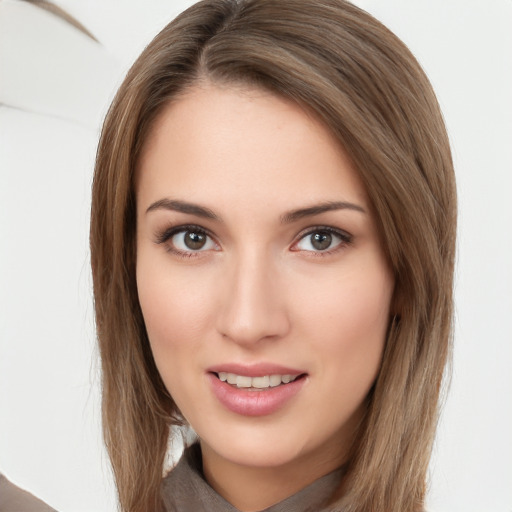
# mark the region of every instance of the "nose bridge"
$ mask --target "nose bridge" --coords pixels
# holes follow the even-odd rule
[[[233,257],[230,263],[226,278],[219,318],[219,332],[239,344],[251,344],[263,339],[283,336],[289,327],[286,304],[279,283],[278,269],[276,263],[268,252],[255,248],[246,247],[243,251]]]

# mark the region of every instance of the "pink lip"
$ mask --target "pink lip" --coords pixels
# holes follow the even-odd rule
[[[307,378],[299,378],[292,382],[275,387],[258,390],[249,390],[245,388],[237,388],[220,380],[216,374],[220,372],[225,372],[254,377],[268,375],[300,375],[306,373],[300,371],[272,364],[260,364],[248,366],[235,364],[224,364],[210,368],[207,377],[213,393],[222,405],[232,412],[245,416],[262,416],[272,414],[286,405],[302,388]]]
[[[207,369],[208,372],[217,373],[223,372],[252,377],[256,377],[270,375],[290,375],[294,376],[306,373],[305,371],[290,368],[283,366],[270,363],[260,363],[248,365],[233,363],[226,363],[213,366]]]

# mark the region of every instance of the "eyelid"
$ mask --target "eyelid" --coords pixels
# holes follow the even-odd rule
[[[318,256],[331,254],[337,250],[351,244],[354,237],[346,231],[341,229],[323,225],[318,225],[316,226],[308,227],[300,232],[297,236],[291,247],[291,250],[298,252],[302,251],[311,253]],[[341,242],[332,249],[328,249],[324,251],[307,251],[294,248],[301,241],[306,237],[318,232],[327,232],[340,238]]]
[[[199,225],[193,224],[185,224],[183,225],[173,226],[155,233],[155,244],[167,244],[171,238],[179,233],[189,231],[203,233],[211,239],[217,247],[220,247],[214,235],[207,229]],[[169,245],[168,244],[167,249],[171,253],[185,257],[198,256],[200,253],[208,251],[192,251],[194,250],[186,251],[182,251]]]
[[[353,235],[342,229],[324,225],[316,225],[304,229],[297,235],[295,240],[292,244],[290,250],[296,252],[308,252],[317,256],[328,255],[333,253],[340,249],[349,245],[353,242]],[[294,248],[298,243],[306,237],[314,233],[323,231],[330,233],[340,238],[341,242],[332,249],[328,249],[324,251],[307,251],[300,249]],[[188,231],[194,231],[202,233],[211,238],[217,247],[221,247],[217,241],[215,236],[207,229],[197,224],[182,224],[184,225],[172,226],[155,233],[155,244],[166,244],[172,237],[181,232]],[[207,251],[182,251],[174,247],[168,247],[169,252],[186,257],[195,256],[199,256],[201,252]]]
[[[211,237],[212,236],[207,229],[201,226],[193,224],[185,224],[183,225],[172,226],[162,230],[157,230],[155,234],[155,242],[158,244],[164,243],[177,233],[185,231],[195,231],[203,233]]]

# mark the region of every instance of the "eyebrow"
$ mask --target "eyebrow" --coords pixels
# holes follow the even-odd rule
[[[191,214],[200,217],[219,221],[220,219],[212,210],[195,204],[182,201],[165,198],[157,201],[153,203],[147,208],[146,213],[160,209],[175,211],[187,214]]]
[[[361,206],[353,203],[342,201],[335,201],[331,202],[327,202],[312,206],[291,211],[281,216],[281,223],[292,223],[303,218],[318,215],[326,212],[338,210],[345,210],[347,209],[363,213],[367,211]]]
[[[342,201],[330,201],[304,208],[293,210],[282,215],[280,219],[282,224],[292,223],[304,218],[321,214],[326,212],[347,209],[363,213],[367,211],[361,206],[353,203]],[[221,221],[221,218],[208,208],[196,204],[183,201],[164,198],[153,203],[147,208],[146,213],[160,209],[175,211],[217,221]]]

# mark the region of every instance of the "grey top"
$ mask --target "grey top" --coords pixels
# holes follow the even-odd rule
[[[162,489],[164,501],[167,512],[240,512],[236,508],[219,495],[206,481],[202,473],[201,451],[197,443],[186,450],[176,467],[164,478]],[[326,500],[330,497],[337,487],[343,475],[343,467],[322,477],[297,493],[276,504],[265,509],[260,512],[327,512],[327,508],[322,507]]]
[[[0,512],[57,512],[52,508],[26,491],[23,490],[10,482],[4,475],[0,474]]]

